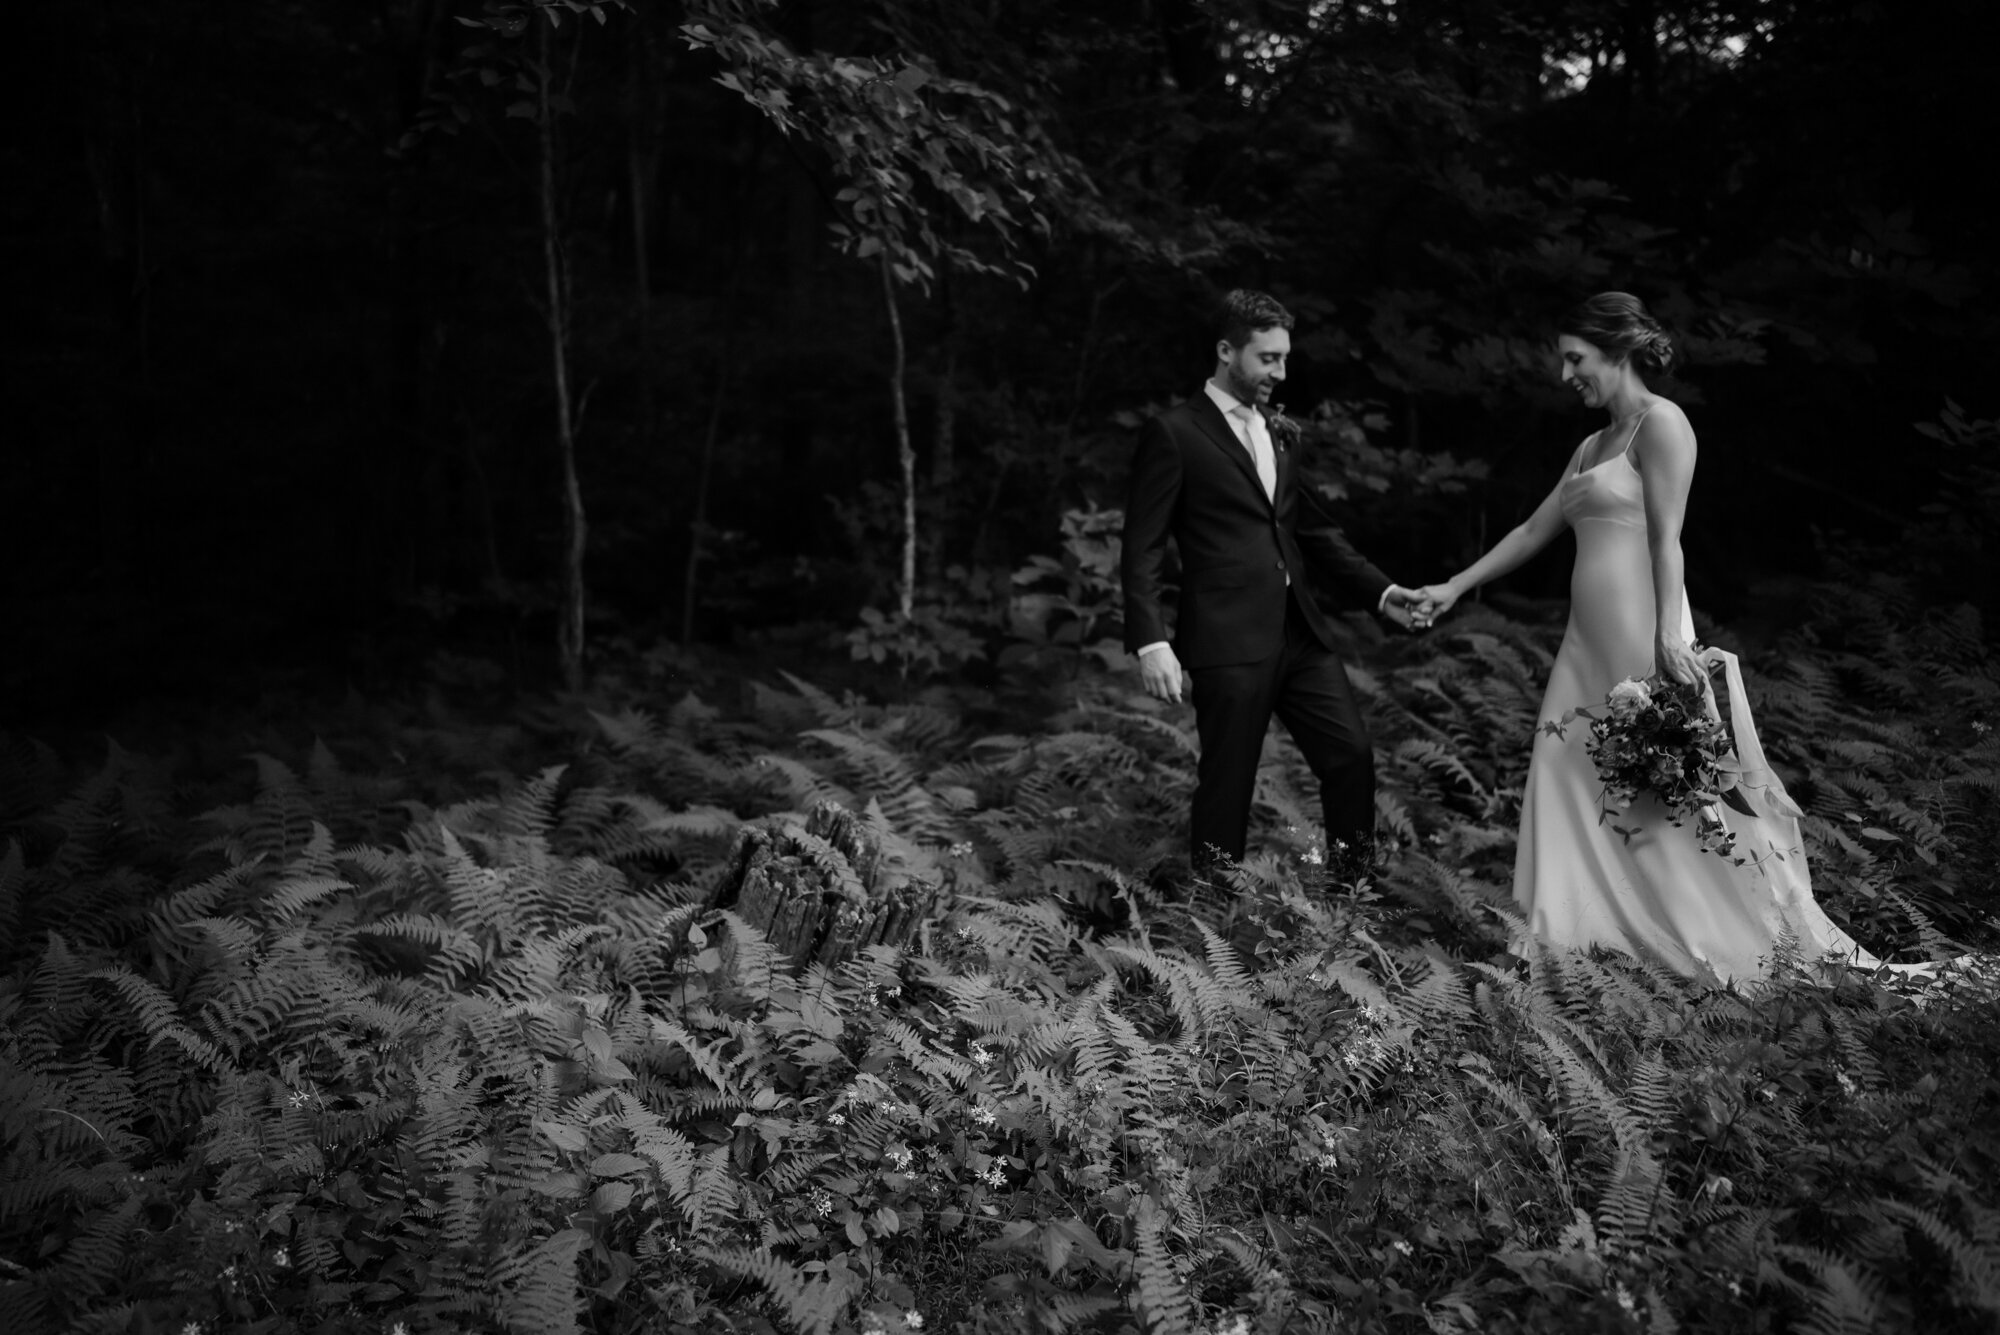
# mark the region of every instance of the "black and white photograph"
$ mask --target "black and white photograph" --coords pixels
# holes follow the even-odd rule
[[[2000,146],[1988,6],[1968,0],[67,0],[18,13],[0,216],[10,310],[0,494],[0,1330],[19,1335],[1980,1335],[2000,1327]]]

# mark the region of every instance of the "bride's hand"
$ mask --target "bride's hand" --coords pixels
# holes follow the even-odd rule
[[[1704,673],[1699,660],[1688,642],[1677,635],[1656,635],[1654,662],[1655,675],[1689,685],[1697,685],[1704,680]]]
[[[1451,583],[1447,582],[1425,586],[1413,591],[1417,603],[1416,618],[1418,626],[1427,627],[1448,613],[1462,595]]]

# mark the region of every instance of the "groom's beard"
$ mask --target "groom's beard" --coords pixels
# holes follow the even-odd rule
[[[1250,406],[1260,406],[1261,402],[1259,392],[1260,384],[1269,382],[1254,382],[1246,380],[1231,366],[1226,368],[1225,375],[1231,393],[1238,401]]]

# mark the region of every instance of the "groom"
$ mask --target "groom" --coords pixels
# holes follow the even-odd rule
[[[1261,291],[1230,291],[1216,317],[1216,365],[1201,393],[1145,423],[1134,458],[1125,515],[1122,567],[1127,650],[1137,653],[1147,693],[1177,703],[1188,689],[1195,707],[1200,754],[1190,825],[1193,866],[1199,873],[1223,858],[1241,860],[1264,736],[1273,713],[1284,722],[1320,783],[1329,848],[1345,844],[1350,867],[1364,866],[1374,830],[1374,771],[1371,743],[1315,591],[1324,587],[1346,607],[1369,607],[1407,629],[1417,594],[1396,585],[1351,547],[1297,480],[1299,461],[1266,423],[1273,391],[1285,378],[1293,316]],[[1169,537],[1178,548],[1181,586],[1175,630],[1169,635],[1161,605],[1161,577]]]

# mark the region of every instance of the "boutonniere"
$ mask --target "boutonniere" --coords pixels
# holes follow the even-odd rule
[[[1300,423],[1286,415],[1281,408],[1274,406],[1266,413],[1266,425],[1276,448],[1282,452],[1303,438],[1304,429]]]

